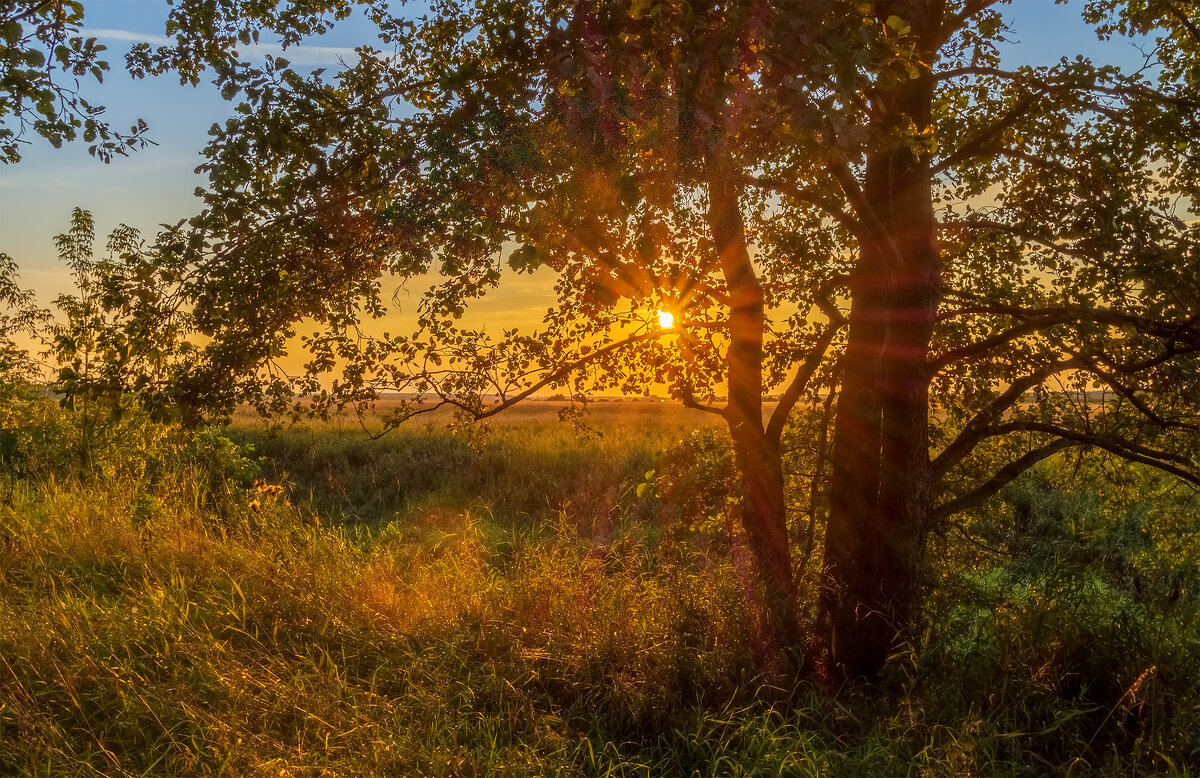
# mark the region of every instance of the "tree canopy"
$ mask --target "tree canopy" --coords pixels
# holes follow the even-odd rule
[[[1004,67],[998,46],[1007,34],[1003,4],[984,0],[675,3],[655,0],[432,3],[428,9],[361,3],[379,36],[336,72],[295,70],[281,57],[257,65],[238,59],[235,46],[269,35],[288,45],[349,13],[349,2],[278,3],[252,8],[184,0],[171,14],[175,45],[135,49],[130,66],[196,80],[206,67],[239,108],[206,148],[204,210],[160,248],[205,343],[174,383],[174,397],[200,408],[252,398],[282,406],[299,390],[320,409],[343,403],[368,405],[386,391],[410,396],[392,423],[445,404],[482,419],[542,390],[645,392],[661,384],[677,400],[727,420],[743,485],[742,527],[756,556],[776,648],[798,646],[797,586],[820,585],[830,662],[848,677],[873,676],[919,618],[925,540],[1047,457],[1093,455],[1138,462],[1199,486],[1200,225],[1193,212],[1200,192],[1200,49],[1195,2],[1094,0],[1082,10],[1101,36],[1140,35],[1150,42],[1144,66],[1132,72],[1069,55],[1053,65]],[[462,314],[512,275],[544,277],[557,298],[535,331],[466,325]],[[822,462],[799,484],[782,472],[783,429],[800,401],[824,406]],[[825,533],[820,570],[797,570],[788,530],[802,512]],[[433,277],[410,332],[394,332],[391,291]],[[308,375],[291,381],[277,361],[303,333]],[[780,401],[764,415],[767,393]]]

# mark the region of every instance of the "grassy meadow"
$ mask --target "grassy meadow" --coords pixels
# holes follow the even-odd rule
[[[754,607],[747,607],[745,553],[727,531],[731,491],[721,472],[728,453],[710,416],[650,402],[596,403],[586,434],[556,419],[556,405],[538,402],[498,420],[486,435],[447,432],[442,419],[423,419],[371,441],[353,419],[272,430],[246,416],[227,429],[192,432],[154,424],[134,410],[113,422],[70,413],[28,395],[5,403],[0,499],[0,775],[453,776],[510,775],[656,776],[1197,775],[1200,763],[1200,508],[1195,495],[1145,471],[1054,461],[1008,488],[998,500],[933,540],[927,625],[922,644],[893,659],[882,692],[828,688],[812,664],[798,681],[759,670]],[[798,513],[796,532],[812,532],[819,559],[819,526]],[[804,595],[815,604],[816,573],[809,562]]]

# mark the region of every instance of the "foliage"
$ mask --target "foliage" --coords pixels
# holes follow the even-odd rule
[[[387,391],[406,395],[391,423],[446,406],[485,419],[542,391],[649,393],[655,385],[727,422],[740,483],[740,517],[760,573],[770,628],[780,646],[797,645],[795,557],[809,558],[813,547],[794,548],[787,526],[806,516],[809,538],[823,537],[826,625],[846,675],[872,677],[918,620],[926,538],[950,518],[984,505],[1028,468],[1071,448],[1116,455],[1197,484],[1199,226],[1183,208],[1200,197],[1200,88],[1190,4],[1097,1],[1083,10],[1101,35],[1158,35],[1148,67],[1130,72],[1082,58],[1004,70],[997,45],[1008,34],[1003,6],[987,0],[689,4],[596,2],[439,2],[424,15],[364,2],[386,56],[368,46],[335,73],[296,71],[281,57],[257,66],[205,43],[276,36],[287,46],[348,14],[348,2],[280,4],[236,14],[234,5],[185,3],[170,18],[176,45],[137,51],[137,72],[176,70],[187,80],[209,67],[222,91],[243,101],[207,147],[205,207],[173,254],[205,343],[176,396],[203,407],[251,399],[280,410],[297,390],[321,413],[350,404],[362,412]],[[473,302],[521,274],[540,274],[556,297],[535,330],[489,329],[468,319]],[[805,484],[783,473],[783,435],[792,409],[837,395],[819,419],[821,444]],[[373,323],[389,314],[388,287],[437,275],[415,310],[415,332]],[[301,334],[311,360],[297,381],[279,372],[276,360]],[[763,396],[780,396],[773,413],[763,414]]]
[[[177,237],[177,227],[160,233],[155,248],[146,248],[137,230],[122,224],[111,232],[106,242],[104,258],[96,259],[94,252],[94,222],[89,212],[76,208],[68,231],[55,237],[59,260],[70,268],[77,293],[61,295],[53,302],[62,317],[47,328],[51,352],[60,367],[52,389],[62,395],[64,404],[88,410],[94,406],[118,414],[128,398],[134,398],[159,419],[174,418],[181,410],[174,394],[180,387],[173,379],[196,351],[187,338],[193,334],[190,316],[176,287],[180,271],[162,256],[163,248]]]
[[[3,0],[0,4],[0,161],[11,164],[21,160],[21,145],[31,143],[26,134],[30,130],[59,149],[63,143],[82,139],[88,146],[89,153],[108,163],[114,155],[124,155],[149,143],[145,136],[147,125],[141,119],[126,133],[116,130],[103,118],[104,108],[85,99],[80,92],[80,79],[93,79],[99,83],[110,67],[102,57],[106,47],[79,34],[84,20],[84,3],[80,0]]]
[[[944,580],[931,605],[932,642],[921,661],[990,699],[1022,699],[1023,704],[1012,724],[1057,740],[1064,750],[1089,748],[1098,740],[1120,741],[1131,753],[1148,754],[1178,736],[1172,723],[1176,703],[1163,691],[1177,683],[1196,684],[1200,604],[1196,588],[1200,566],[1200,513],[1196,494],[1180,490],[1158,474],[1145,468],[1125,469],[1120,483],[1105,483],[1102,474],[1089,472],[1084,489],[1063,491],[1080,480],[1071,462],[1055,461],[1005,490],[1005,506],[976,531],[996,549],[985,553],[959,546],[958,553],[974,562],[942,565]],[[1183,749],[1199,754],[1200,740],[1188,737]],[[1077,717],[1091,718],[1088,727],[1065,726]],[[949,551],[959,544],[948,538],[942,549]]]
[[[1100,35],[1158,36],[1146,67],[1130,71],[1077,57],[1041,67],[1002,68],[998,44],[1008,33],[1003,5],[989,0],[793,3],[443,2],[422,13],[362,2],[385,53],[365,46],[335,73],[297,71],[283,58],[243,62],[235,48],[268,35],[289,46],[347,16],[349,1],[258,4],[183,2],[171,12],[169,45],[137,47],[128,61],[136,75],[172,71],[194,82],[206,68],[238,108],[206,148],[204,210],[145,255],[149,284],[130,288],[164,290],[168,311],[186,310],[205,343],[169,367],[128,362],[117,341],[101,363],[129,372],[84,381],[103,393],[141,380],[192,416],[253,400],[261,409],[366,410],[387,391],[404,395],[388,426],[449,406],[478,421],[543,391],[649,393],[654,385],[727,423],[739,483],[737,513],[757,566],[774,654],[800,645],[797,564],[823,542],[822,622],[838,673],[871,679],[919,625],[929,533],[987,504],[1025,471],[1068,450],[1120,457],[1198,485],[1199,225],[1185,208],[1200,196],[1196,29],[1185,5],[1097,0],[1082,10]],[[522,273],[544,277],[556,298],[534,331],[481,326],[468,318],[474,302]],[[825,409],[811,419],[818,444],[801,477],[784,472],[784,429],[802,400]],[[437,277],[399,330],[374,321],[394,313],[387,287]],[[304,376],[288,376],[278,362],[299,339],[309,354]],[[75,329],[115,331],[80,300]],[[764,414],[768,391],[780,400]]]
[[[18,284],[19,278],[15,261],[6,254],[0,253],[0,383],[1,391],[10,391],[13,383],[31,380],[38,377],[37,364],[26,346],[14,338],[33,340],[44,326],[49,314],[36,305],[33,292],[22,288]]]
[[[717,431],[710,428],[693,432],[663,452],[657,468],[646,474],[647,481],[665,514],[672,517],[684,527],[716,532],[724,531],[731,505],[736,504],[740,496],[732,448],[727,439]]]
[[[1088,15],[1107,34],[1161,32],[1159,87],[1146,76],[1080,60],[1009,72],[998,69],[996,41],[1005,34],[1003,15],[981,3],[947,7],[938,62],[915,61],[916,34],[902,16],[876,20],[868,5],[829,3],[813,9],[778,8],[753,22],[731,5],[676,19],[663,8],[595,5],[591,22],[555,5],[475,9],[449,3],[424,20],[371,11],[395,58],[364,57],[331,79],[271,61],[258,68],[203,49],[193,35],[202,28],[231,43],[266,33],[290,43],[341,18],[348,4],[329,2],[237,19],[184,4],[173,14],[179,45],[145,53],[148,71],[181,68],[190,76],[216,56],[215,77],[247,100],[210,146],[208,209],[200,220],[212,243],[198,256],[198,314],[217,338],[205,353],[223,378],[266,363],[284,349],[303,319],[326,327],[310,341],[313,373],[340,372],[332,399],[367,401],[381,391],[438,392],[481,413],[497,397],[516,399],[535,383],[564,384],[572,367],[576,389],[641,391],[662,380],[684,401],[711,398],[725,375],[728,341],[722,297],[731,282],[720,277],[704,192],[719,150],[745,179],[737,196],[772,320],[766,330],[766,384],[777,386],[820,345],[821,297],[845,310],[853,297],[846,283],[867,216],[845,219],[855,193],[841,191],[839,158],[856,174],[876,150],[898,144],[929,160],[938,212],[945,294],[928,357],[936,408],[952,414],[940,441],[995,414],[1018,414],[959,440],[1020,431],[1138,453],[1121,444],[1179,424],[1190,410],[1177,404],[1190,392],[1157,393],[1150,386],[1190,387],[1195,375],[1193,312],[1195,227],[1175,216],[1174,203],[1194,190],[1188,27],[1159,5],[1092,4]],[[455,319],[505,274],[553,269],[561,298],[537,334],[494,334],[462,327]],[[384,310],[387,282],[431,270],[443,277],[420,306],[418,335],[381,337],[366,325]],[[882,127],[862,101],[933,75],[938,90],[934,114],[918,139],[909,125]],[[1088,420],[1064,401],[1056,381],[1067,391],[1106,387],[1118,412]],[[703,93],[708,66],[751,77],[735,107],[729,93]],[[749,53],[710,28],[719,15],[756,38]],[[1023,396],[1036,389],[1037,407],[1016,408],[1001,387],[1019,377]],[[659,307],[681,313],[675,331],[655,330],[652,320]],[[1186,434],[1164,441],[1162,465],[1171,465]],[[731,60],[706,63],[702,40]],[[939,472],[963,461],[956,448],[938,462]],[[596,24],[594,52],[579,31]],[[975,205],[997,186],[995,205]],[[674,50],[674,65],[651,55]]]

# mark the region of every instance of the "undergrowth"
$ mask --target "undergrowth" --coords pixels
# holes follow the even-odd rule
[[[481,443],[418,427],[374,443],[342,430],[296,429],[271,438],[249,428],[192,433],[153,424],[134,410],[117,421],[90,425],[34,396],[5,410],[4,500],[0,515],[0,775],[895,775],[1192,774],[1200,759],[1200,522],[1192,496],[1153,493],[1154,479],[1074,491],[1052,466],[1018,483],[960,534],[951,529],[935,540],[926,638],[893,661],[883,690],[828,689],[806,680],[787,683],[756,670],[753,622],[719,522],[696,520],[727,497],[711,479],[671,471],[672,462],[720,461],[703,436],[680,440],[679,429],[638,428],[580,440],[564,426],[500,427]],[[693,518],[674,522],[682,505]]]

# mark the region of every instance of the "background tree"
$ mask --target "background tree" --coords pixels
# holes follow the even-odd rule
[[[757,560],[774,649],[798,647],[797,580],[786,527],[799,502],[826,499],[822,616],[833,666],[846,677],[875,677],[891,652],[911,637],[920,612],[926,539],[1046,457],[1087,452],[1145,463],[1196,485],[1200,289],[1196,221],[1199,86],[1193,4],[1095,2],[1085,12],[1103,34],[1154,34],[1158,44],[1137,73],[1066,57],[1051,67],[1002,69],[996,43],[1006,32],[999,6],[991,2],[622,2],[439,3],[418,19],[365,3],[381,42],[332,76],[299,73],[277,58],[258,68],[200,43],[272,34],[285,41],[345,12],[346,3],[306,3],[292,11],[233,16],[223,7],[183,3],[170,21],[179,45],[138,53],[146,72],[181,66],[191,78],[210,60],[222,89],[245,100],[208,147],[206,208],[175,260],[191,268],[186,284],[200,331],[212,338],[179,396],[196,405],[245,397],[247,374],[282,378],[274,364],[303,326],[312,358],[297,388],[312,392],[318,406],[371,403],[383,390],[420,394],[390,418],[391,424],[447,404],[478,420],[545,389],[646,391],[661,382],[678,400],[726,419],[742,484],[741,524]],[[798,401],[833,397],[829,477],[789,494],[781,469],[781,435]],[[509,273],[543,273],[558,297],[535,333],[467,326],[460,317]],[[398,337],[369,322],[388,313],[386,287],[429,272],[438,278],[416,309],[416,333]],[[771,390],[782,399],[765,419],[762,397]],[[657,324],[660,309],[674,313],[674,327]]]
[[[135,399],[155,418],[162,420],[177,418],[179,404],[171,392],[196,348],[188,339],[192,333],[191,318],[180,290],[181,272],[163,254],[163,247],[171,247],[178,236],[178,228],[166,228],[158,237],[154,247],[147,247],[136,229],[121,224],[108,235],[103,255],[96,257],[94,223],[89,211],[75,208],[68,231],[54,237],[59,259],[71,270],[76,292],[57,296],[53,302],[60,315],[57,320],[46,320],[40,331],[59,369],[51,388],[62,397],[63,405],[81,412],[85,430],[94,418],[119,415],[128,399]]]
[[[0,381],[6,388],[15,383],[23,383],[38,378],[38,364],[34,355],[30,354],[29,347],[43,327],[50,314],[37,305],[33,292],[20,286],[17,264],[8,254],[0,253]]]

